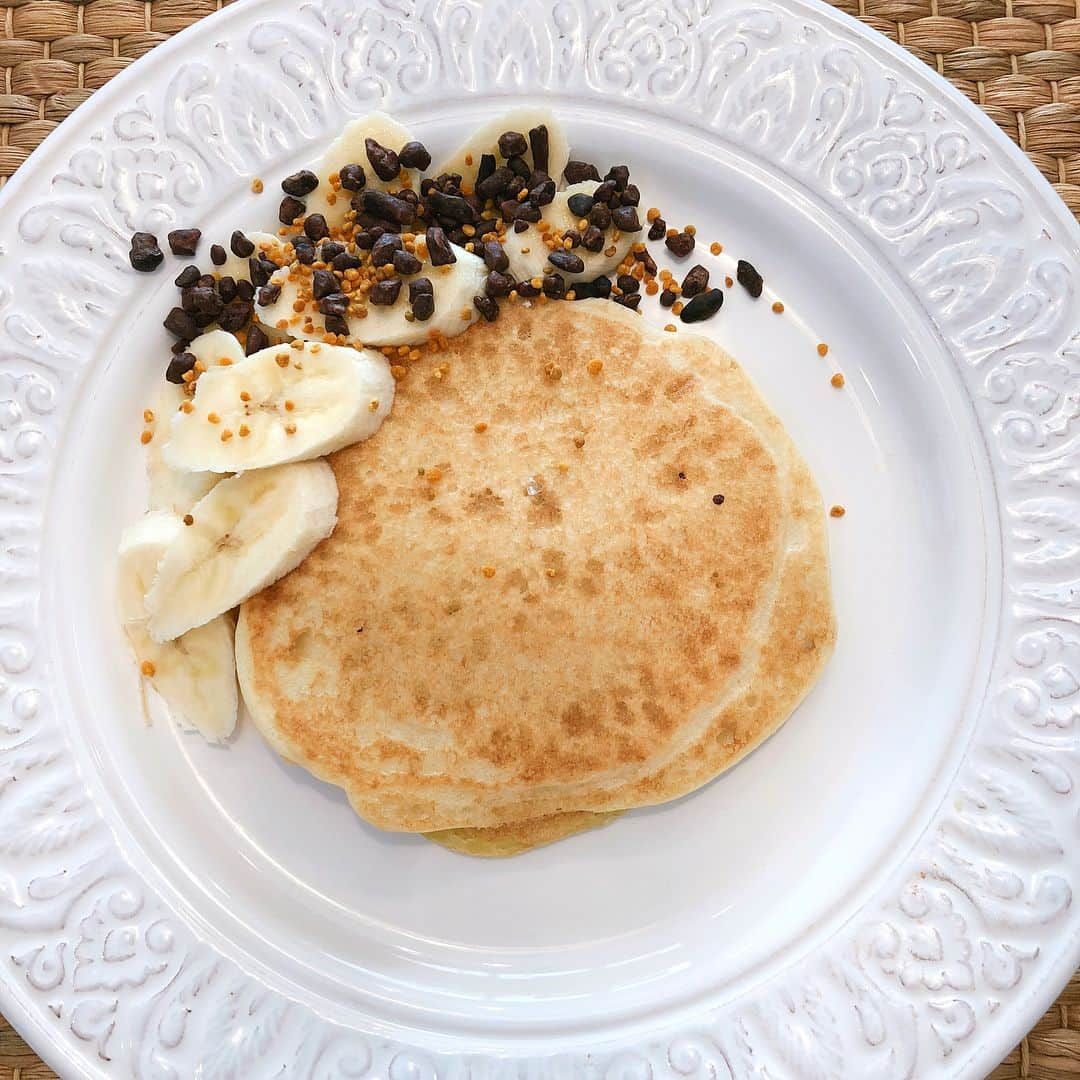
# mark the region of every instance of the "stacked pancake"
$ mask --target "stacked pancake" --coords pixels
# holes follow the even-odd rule
[[[394,409],[374,436],[329,457],[340,493],[337,528],[296,570],[242,605],[235,643],[241,688],[255,723],[276,752],[345,790],[357,814],[383,829],[424,833],[456,850],[482,855],[509,855],[600,824],[619,812],[677,798],[708,782],[774,733],[812,687],[831,651],[835,636],[822,505],[813,478],[780,423],[734,360],[704,337],[658,332],[618,304],[587,302],[506,306],[497,323],[479,325],[413,366],[398,388]]]

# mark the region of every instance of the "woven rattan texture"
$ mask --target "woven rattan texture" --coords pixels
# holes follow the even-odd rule
[[[833,0],[838,7],[892,38],[946,77],[968,97],[980,105],[1009,136],[1020,145],[1074,213],[1080,216],[1080,3],[1076,0]]]
[[[837,6],[895,40],[937,70],[980,106],[1022,147],[1076,215],[1080,216],[1080,0],[834,0]],[[32,150],[79,104],[123,68],[178,31],[227,4],[230,0],[88,0],[0,0],[0,186],[26,159]],[[1080,979],[1078,975],[1020,1046],[992,1075],[993,1080],[1080,1078]],[[0,1018],[0,1080],[39,1080],[52,1076]]]
[[[63,0],[0,0],[0,185],[7,179],[29,154],[72,110],[122,69],[179,30],[223,6],[227,0],[93,0],[82,4]]]

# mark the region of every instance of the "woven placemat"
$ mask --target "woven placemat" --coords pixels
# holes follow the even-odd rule
[[[900,43],[955,84],[1021,146],[1074,213],[1080,217],[1080,0],[834,0],[837,6]],[[24,162],[31,151],[79,104],[122,69],[173,34],[230,2],[225,0],[0,0],[0,72],[0,186]],[[1020,1045],[992,1075],[992,1080],[1010,1080],[1017,1077],[1056,1080],[1080,1077],[1080,973]],[[53,1076],[0,1017],[0,1080],[40,1080]]]

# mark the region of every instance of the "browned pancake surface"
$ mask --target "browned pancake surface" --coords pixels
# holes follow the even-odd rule
[[[550,844],[573,835],[607,825],[619,817],[618,813],[568,812],[504,825],[481,828],[463,828],[424,833],[428,839],[457,853],[486,858],[506,858]]]
[[[259,727],[278,751],[346,790],[358,812],[382,827],[417,831],[502,825],[561,812],[616,810],[677,796],[706,781],[775,728],[810,686],[831,646],[833,628],[819,499],[808,472],[735,363],[706,342],[647,332],[613,305],[560,303],[524,310],[507,307],[499,321],[455,338],[446,352],[416,363],[400,386],[393,412],[375,437],[329,458],[340,488],[339,526],[299,569],[243,606],[237,653],[244,692]]]

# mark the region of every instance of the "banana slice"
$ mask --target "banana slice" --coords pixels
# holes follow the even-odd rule
[[[305,343],[302,349],[278,345],[257,352],[235,364],[210,368],[196,381],[196,392],[187,409],[172,414],[170,438],[162,453],[167,464],[177,469],[237,472],[319,457],[374,435],[393,404],[395,383],[384,355],[374,351]]]
[[[157,573],[146,600],[151,638],[157,642],[168,642],[234,608],[299,565],[322,539],[328,537],[335,527],[338,493],[333,471],[324,461],[305,461],[246,472],[222,481],[191,509],[192,522],[168,546],[158,566]]]
[[[260,231],[250,231],[245,233],[248,239],[256,245],[256,253],[264,255],[279,263],[284,261],[283,251],[284,245],[281,238],[273,234]],[[221,266],[212,266],[211,269],[221,277],[231,277],[238,282],[242,280],[249,281],[251,277],[250,270],[250,257],[240,258],[233,253],[226,243],[227,259]]]
[[[535,107],[522,107],[511,110],[479,128],[453,153],[429,172],[435,177],[443,173],[456,173],[472,184],[483,154],[494,154],[497,166],[506,162],[498,148],[499,136],[506,132],[517,132],[529,139],[530,130],[546,125],[548,138],[548,160],[546,166],[541,161],[540,166],[558,185],[569,158],[569,145],[562,127],[549,110]],[[523,157],[531,169],[537,167],[533,157],[532,142]]]
[[[449,338],[467,329],[478,316],[472,298],[483,293],[487,269],[482,259],[452,244],[456,262],[435,268],[425,263],[420,275],[431,280],[434,299],[434,314],[425,321],[410,321],[406,316],[411,310],[408,300],[408,276],[402,279],[401,292],[395,304],[383,306],[368,304],[365,318],[348,318],[349,336],[351,340],[373,346],[423,344],[435,333]],[[285,268],[270,279],[282,287],[276,303],[256,308],[256,316],[262,323],[300,339],[321,341],[326,333],[325,321],[318,309],[319,303],[308,298],[304,312],[297,314],[295,306],[302,299],[300,282]]]
[[[149,679],[168,707],[172,718],[184,728],[196,730],[211,742],[225,741],[235,729],[238,705],[234,644],[234,623],[231,615],[222,615],[168,643],[159,644],[152,639],[147,628],[146,595],[153,582],[161,557],[184,529],[181,519],[171,512],[150,513],[123,532],[118,555],[118,598],[125,631],[142,670],[152,672]]]
[[[187,398],[183,386],[165,382],[153,407],[154,419],[151,423],[152,440],[147,447],[146,469],[148,492],[148,506],[151,511],[165,510],[182,516],[220,480],[219,474],[206,472],[198,473],[174,468],[164,459],[163,448],[169,436],[171,421]]]
[[[167,511],[153,511],[122,532],[118,556],[117,594],[121,617],[124,625],[146,620],[148,616],[144,600],[153,583],[162,555],[184,528],[179,516]]]
[[[174,721],[184,729],[196,731],[211,743],[225,742],[232,734],[237,722],[238,696],[235,671],[234,622],[232,615],[226,614],[191,630],[175,640],[162,644],[155,643],[143,623],[131,624],[125,630],[140,665],[148,660],[153,666],[152,685],[165,702]]]
[[[642,234],[621,233],[613,240],[610,229],[606,234],[604,248],[593,254],[580,245],[572,251],[584,262],[584,270],[578,274],[556,269],[548,261],[549,249],[545,246],[543,236],[534,225],[521,233],[508,232],[503,245],[510,263],[510,272],[519,280],[542,276],[546,273],[558,272],[568,284],[578,281],[590,281],[598,276],[607,274],[620,264],[633,244]],[[594,181],[586,181],[571,186],[555,195],[553,202],[544,208],[544,219],[550,227],[563,232],[577,229],[579,219],[569,210],[569,199],[576,194],[592,194],[599,185]]]
[[[245,360],[245,354],[236,337],[231,333],[216,328],[205,333],[191,342],[187,349],[197,360],[202,362],[207,371],[240,363]]]
[[[419,175],[418,170],[402,168],[398,177],[390,181],[381,180],[375,172],[367,154],[365,139],[371,138],[384,147],[396,153],[411,139],[410,133],[384,113],[376,112],[350,122],[327,150],[319,166],[314,170],[320,181],[318,188],[303,199],[307,214],[321,213],[331,227],[341,225],[351,206],[352,191],[335,190],[330,181],[331,176],[338,173],[344,165],[359,164],[365,172],[365,187],[388,191],[396,191],[406,186],[418,187]]]

